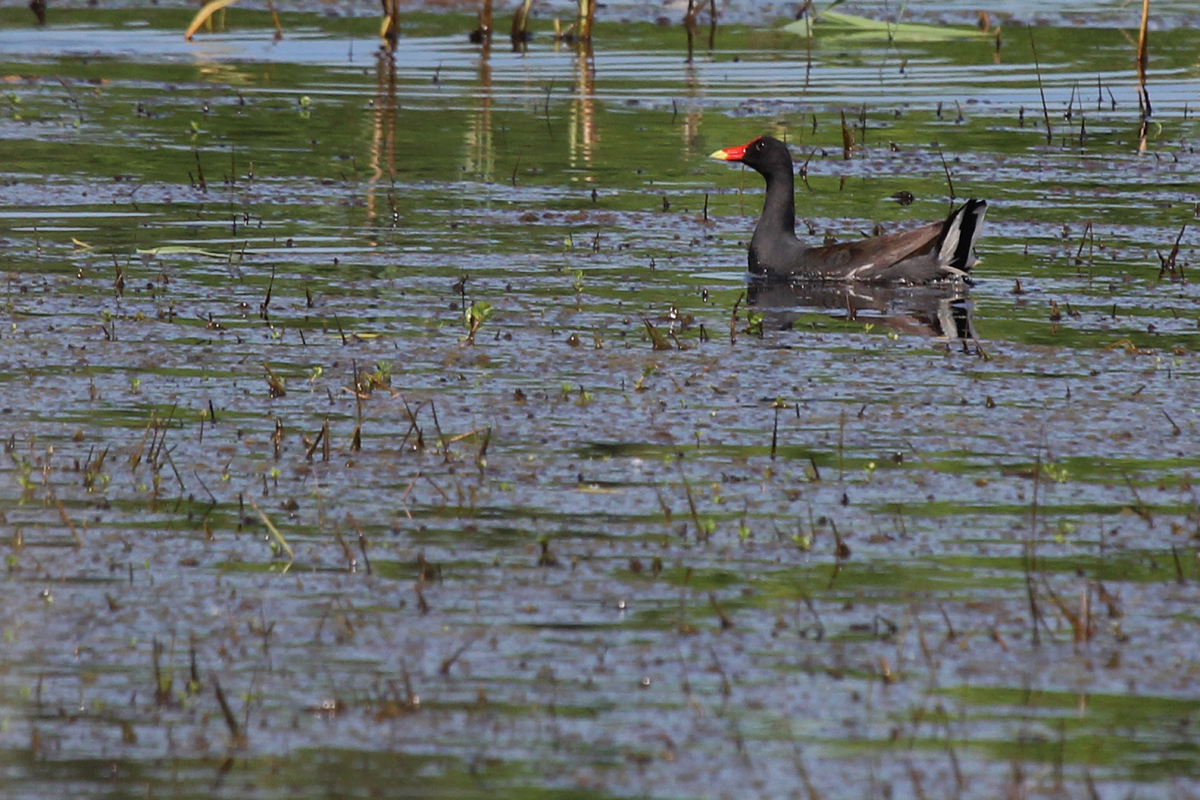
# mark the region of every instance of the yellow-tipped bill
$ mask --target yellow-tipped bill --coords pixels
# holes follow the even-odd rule
[[[745,145],[738,148],[722,148],[707,157],[714,158],[719,161],[741,161],[746,152]]]
[[[742,160],[748,147],[753,144],[757,139],[741,146],[725,148],[713,152],[709,157],[717,160],[738,162]]]

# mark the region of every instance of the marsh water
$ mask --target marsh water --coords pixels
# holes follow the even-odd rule
[[[281,39],[263,6],[232,6],[214,28],[183,41],[193,7],[51,4],[43,27],[23,4],[0,4],[0,364],[0,521],[6,560],[0,587],[0,773],[5,797],[1150,797],[1200,795],[1200,539],[1196,255],[1200,190],[1200,20],[1191,2],[1153,2],[1147,78],[1151,115],[1140,112],[1135,57],[1140,8],[1131,5],[999,3],[988,20],[1000,37],[926,41],[818,28],[812,39],[778,30],[793,9],[732,4],[711,48],[704,16],[690,64],[680,10],[632,3],[601,10],[591,51],[553,40],[554,6],[536,9],[528,48],[470,43],[470,9],[406,10],[395,52],[380,49],[376,4],[281,7]],[[705,156],[766,132],[789,140],[797,161],[799,230],[814,241],[851,239],[943,217],[956,197],[990,202],[974,286],[887,291],[746,286],[745,248],[762,200],[762,179]],[[974,26],[974,6],[910,3],[908,22]],[[897,4],[845,4],[846,12],[894,19]]]

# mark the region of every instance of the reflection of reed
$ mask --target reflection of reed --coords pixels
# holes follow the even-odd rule
[[[396,68],[393,48],[380,47],[377,54],[377,88],[374,105],[373,134],[370,152],[371,176],[366,194],[367,222],[373,222],[376,215],[377,185],[386,175],[389,185],[394,178],[395,131],[398,107],[396,99]]]
[[[700,104],[692,101],[702,94],[700,83],[694,64],[689,61],[684,66],[687,107],[682,131],[684,151],[687,157],[692,157],[696,155],[695,149],[703,116],[703,112]]]
[[[485,40],[481,43],[479,67],[479,106],[473,114],[470,125],[465,134],[466,156],[466,169],[488,181],[492,181],[495,168],[495,154],[492,123],[492,78],[489,58],[490,54],[490,40]]]
[[[694,38],[699,29],[698,22],[698,17],[703,5],[703,0],[688,0],[688,5],[683,23],[687,38],[687,58],[686,63],[692,63],[694,52]],[[710,54],[714,50],[717,20],[716,0],[709,0],[709,9],[710,23],[708,41],[708,49]]]
[[[597,140],[595,112],[595,72],[593,52],[590,40],[583,40],[578,43],[575,67],[576,91],[572,109],[569,136],[570,166],[577,167],[582,162],[586,167],[591,165]]]

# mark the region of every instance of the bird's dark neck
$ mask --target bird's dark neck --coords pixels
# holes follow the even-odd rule
[[[785,234],[794,238],[795,234],[795,217],[794,178],[790,162],[785,167],[781,166],[765,174],[766,190],[763,211],[753,237],[760,240],[761,236],[779,237]]]

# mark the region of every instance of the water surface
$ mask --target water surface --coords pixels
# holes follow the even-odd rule
[[[11,796],[500,796],[805,797],[1187,796],[1196,790],[1197,467],[1196,238],[1198,39],[1190,3],[1156,3],[1147,85],[1154,111],[1143,130],[1130,35],[1138,10],[1063,3],[1050,13],[1016,1],[996,6],[1002,40],[914,43],[781,33],[765,12],[741,8],[689,65],[683,31],[626,5],[600,21],[593,53],[552,42],[550,12],[539,14],[527,52],[469,43],[471,16],[408,12],[395,54],[379,50],[373,7],[284,12],[279,42],[263,9],[230,9],[224,30],[182,41],[190,8],[52,8],[44,29],[24,7],[0,7],[0,240],[3,244],[0,520],[8,543],[0,685],[0,759]],[[957,197],[990,201],[976,284],[945,291],[763,292],[744,284],[745,247],[762,199],[761,178],[705,157],[765,132],[788,139],[799,164],[798,209],[806,235],[846,239],[942,217]],[[973,9],[947,1],[913,19],[973,25]]]

